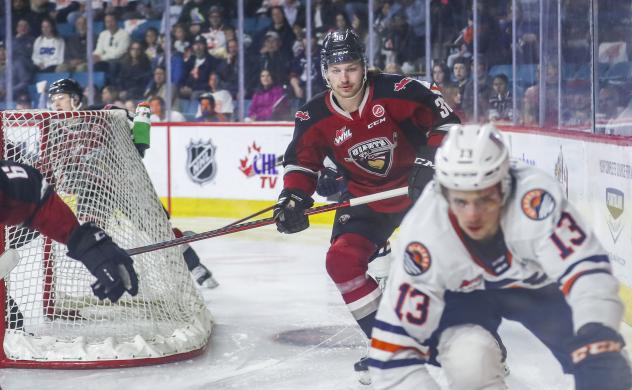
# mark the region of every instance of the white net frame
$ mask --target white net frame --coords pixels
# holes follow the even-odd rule
[[[141,365],[183,359],[201,353],[209,342],[212,326],[212,318],[193,282],[178,247],[134,256],[134,266],[139,277],[139,293],[135,298],[125,294],[116,304],[96,299],[89,286],[95,279],[80,262],[66,256],[67,247],[24,228],[5,228],[0,242],[5,248],[17,248],[21,258],[20,263],[0,285],[0,300],[5,305],[5,318],[0,361],[1,366],[94,367]],[[109,233],[121,248],[132,248],[174,238],[169,221],[131,139],[130,125],[124,110],[55,112],[45,111],[0,111],[0,132],[3,158],[35,166],[42,172],[58,193],[75,212],[80,222],[93,221]]]

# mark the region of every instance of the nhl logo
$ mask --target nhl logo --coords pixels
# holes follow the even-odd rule
[[[196,183],[201,185],[210,181],[214,178],[217,172],[215,157],[216,146],[213,145],[210,139],[206,142],[200,141],[196,143],[192,142],[187,146],[187,173],[191,180]]]

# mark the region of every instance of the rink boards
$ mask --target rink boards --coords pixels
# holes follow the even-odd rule
[[[292,138],[293,123],[219,124],[174,123],[170,124],[153,124],[151,134],[151,146],[144,161],[158,192],[164,203],[176,217],[214,217],[239,218],[266,207],[276,199],[282,187],[283,168],[277,162]],[[632,140],[571,131],[547,132],[537,129],[511,127],[504,129],[513,157],[544,170],[558,179],[571,200],[583,213],[610,254],[616,274],[623,283],[622,294],[629,309],[625,320],[632,325],[632,205],[628,205],[632,191]],[[333,212],[310,217],[311,223],[332,223]]]

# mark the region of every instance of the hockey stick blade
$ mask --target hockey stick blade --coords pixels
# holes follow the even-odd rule
[[[0,255],[0,279],[4,279],[15,267],[19,263],[20,259],[18,252],[14,249],[9,249]]]
[[[185,236],[171,240],[144,246],[127,250],[127,254],[131,256],[167,248],[205,239],[235,233],[241,231],[248,230],[268,225],[275,224],[274,218],[266,218],[240,224],[232,224],[218,229],[196,234],[189,236]],[[354,206],[392,198],[408,194],[408,187],[403,187],[395,189],[359,197],[344,201],[312,208],[305,211],[305,215],[310,215],[317,214],[334,210],[341,208]]]

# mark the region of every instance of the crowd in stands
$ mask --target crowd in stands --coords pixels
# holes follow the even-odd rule
[[[368,26],[368,0],[313,0],[311,69],[307,69],[305,18],[305,0],[245,0],[245,96],[247,107],[243,115],[248,120],[287,120],[306,99],[307,82],[311,79],[313,95],[325,89],[320,70],[319,44],[328,30],[352,27],[368,45],[368,31],[372,28],[375,33],[372,63],[383,70],[426,78],[425,57],[432,56],[432,81],[441,88],[448,102],[465,121],[477,120],[512,121],[527,125],[536,125],[540,122],[539,59],[540,8],[538,0],[517,0],[517,97],[512,96],[512,0],[478,0],[478,65],[473,62],[473,17],[471,0],[374,0],[374,26]],[[132,107],[139,101],[151,101],[156,120],[166,120],[164,106],[169,100],[173,109],[170,120],[237,120],[238,79],[237,2],[230,0],[172,0],[170,8],[165,10],[163,0],[92,0],[95,25],[95,47],[92,56],[99,79],[97,102]],[[52,74],[82,75],[86,70],[87,23],[84,0],[12,0],[13,98],[18,102],[37,104],[34,84]],[[582,6],[571,0],[562,0],[563,18],[563,70],[558,69],[557,61],[547,62],[544,74],[545,124],[556,124],[559,117],[568,127],[590,124],[590,75],[589,2]],[[630,99],[632,40],[632,9],[630,1],[600,0],[608,22],[599,24],[600,83],[597,90],[603,104],[597,107],[600,121],[615,118],[625,111]],[[426,25],[429,16],[432,20],[431,53],[425,53]],[[165,33],[171,35],[171,58],[165,56]],[[171,96],[167,95],[167,60],[171,67]],[[563,74],[563,100],[558,95],[558,72]],[[0,45],[0,70],[6,66],[4,45]],[[0,101],[4,99],[4,72],[0,71]],[[548,45],[547,53],[557,53],[556,45]],[[169,27],[160,21],[166,12],[168,16]],[[553,15],[544,30],[557,23]],[[425,13],[426,1],[430,1],[430,16]]]

